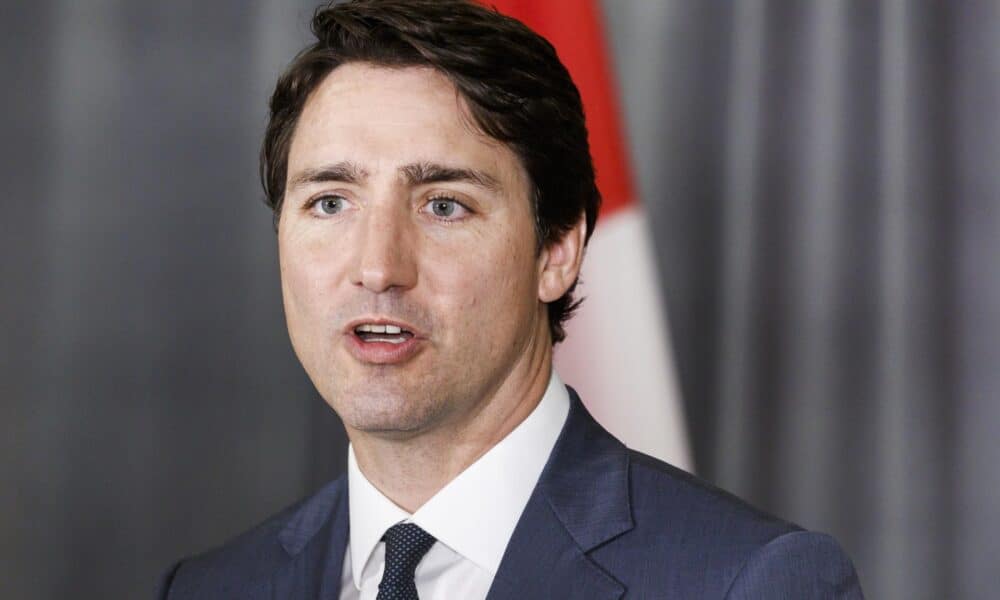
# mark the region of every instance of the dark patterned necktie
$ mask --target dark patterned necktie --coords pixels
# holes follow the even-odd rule
[[[385,565],[383,575],[378,587],[377,600],[419,600],[414,579],[414,574],[416,566],[437,540],[414,523],[399,523],[387,530],[382,539],[385,543]]]

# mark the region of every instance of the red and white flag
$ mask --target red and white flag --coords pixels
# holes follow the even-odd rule
[[[484,0],[488,4],[520,20],[553,43],[580,91],[586,114],[591,149],[603,202],[597,228],[589,243],[578,293],[586,297],[578,313],[567,323],[567,339],[556,348],[556,368],[564,380],[578,390],[589,411],[606,428],[629,446],[688,470],[693,468],[674,362],[671,351],[647,219],[636,196],[618,112],[617,91],[605,45],[602,15],[594,0]]]

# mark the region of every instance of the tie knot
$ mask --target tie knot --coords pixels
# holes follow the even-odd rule
[[[436,541],[434,537],[415,524],[411,523],[399,523],[388,529],[382,538],[386,545],[386,564],[394,569],[400,569],[411,574],[419,562]]]

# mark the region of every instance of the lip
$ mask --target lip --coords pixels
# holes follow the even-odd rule
[[[422,349],[426,342],[426,336],[408,323],[387,318],[373,317],[367,317],[353,320],[345,327],[344,335],[348,351],[359,362],[371,364],[384,365],[401,364],[412,358]],[[412,337],[398,344],[387,342],[365,342],[354,333],[355,328],[366,323],[381,325],[393,325],[412,333]]]

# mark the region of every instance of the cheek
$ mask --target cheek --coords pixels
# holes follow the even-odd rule
[[[439,255],[452,257],[447,261],[430,261],[422,267],[421,272],[429,284],[430,297],[445,314],[480,330],[488,330],[501,323],[510,328],[511,322],[524,318],[524,312],[531,309],[537,300],[537,279],[532,248],[525,248],[522,241],[512,235],[491,240],[481,238],[480,243],[467,245],[460,251],[453,250]]]
[[[509,291],[509,296],[518,301],[533,306],[537,300],[537,268],[535,262],[533,239],[527,239],[523,236],[512,235],[504,239],[504,246],[499,256],[494,259],[496,267],[495,277],[498,285]]]
[[[322,241],[302,236],[279,240],[279,261],[284,302],[289,318],[308,318],[316,315],[323,306],[327,306],[330,293],[335,289],[333,285],[339,271],[339,265],[331,257],[338,256]]]

